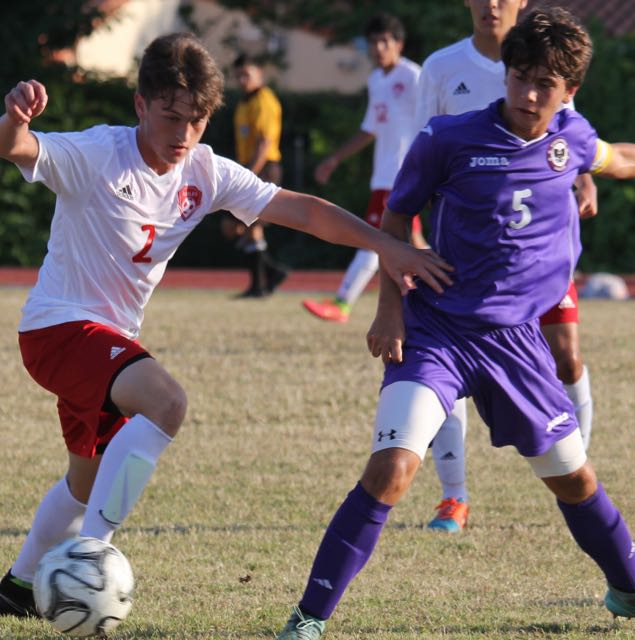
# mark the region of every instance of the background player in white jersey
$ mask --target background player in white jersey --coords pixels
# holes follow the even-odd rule
[[[423,63],[417,92],[416,125],[419,129],[425,126],[431,117],[438,115],[455,115],[483,108],[505,94],[505,71],[501,56],[501,44],[506,34],[516,23],[519,13],[527,6],[527,0],[465,0],[465,5],[470,9],[473,25],[473,35],[431,54]],[[582,361],[579,343],[577,293],[573,282],[564,299],[541,319],[542,330],[556,361],[558,376],[564,383],[568,394],[574,405],[585,444],[588,448],[591,429],[592,403],[588,372]],[[458,532],[465,526],[469,512],[465,473],[466,400],[460,399],[434,440],[432,447],[435,464],[442,487],[443,495],[435,516],[428,524],[429,528],[450,532]],[[590,217],[597,213],[596,188],[590,176],[585,174],[576,180],[578,201],[581,217]]]
[[[413,137],[416,96],[416,88],[420,67],[413,62],[401,56],[405,38],[405,31],[400,19],[388,14],[378,14],[368,21],[365,32],[370,54],[376,67],[367,80],[368,106],[359,131],[321,162],[315,170],[315,179],[325,185],[333,172],[342,161],[362,150],[374,141],[373,170],[371,180],[371,195],[365,217],[368,223],[378,228],[384,208],[398,170]],[[311,299],[303,300],[305,309],[322,319],[337,322],[347,322],[352,307],[378,269],[377,253],[359,249],[348,268],[335,298],[320,301]],[[414,246],[424,246],[418,217],[414,222],[411,238]]]
[[[58,410],[69,457],[68,473],[51,488],[38,507],[31,530],[15,562],[0,583],[0,615],[35,615],[31,585],[38,560],[49,547],[76,534],[109,540],[139,498],[159,458],[182,424],[188,403],[183,388],[137,341],[144,307],[178,246],[206,215],[224,208],[248,225],[258,220],[287,226],[328,240],[378,252],[405,292],[412,284],[410,273],[423,273],[433,261],[426,253],[399,242],[325,200],[280,189],[232,161],[216,156],[210,147],[199,142],[211,116],[222,103],[223,78],[211,56],[194,36],[185,33],[159,37],[147,47],[140,65],[138,90],[133,99],[140,124],[136,128],[100,126],[79,133],[33,133],[28,125],[47,108],[46,88],[35,80],[20,83],[5,96],[6,113],[0,119],[0,157],[17,164],[27,181],[41,181],[57,195],[47,254],[36,283],[25,304],[19,330],[20,347],[25,366],[35,381],[58,397]]]

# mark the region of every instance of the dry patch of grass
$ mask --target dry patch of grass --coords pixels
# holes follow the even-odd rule
[[[298,294],[281,294],[263,301],[233,300],[218,292],[158,291],[148,309],[142,341],[189,391],[189,414],[180,434],[162,459],[150,487],[114,541],[131,559],[138,583],[134,610],[115,638],[272,638],[285,621],[290,607],[300,596],[317,546],[330,517],[359,476],[367,459],[381,368],[365,351],[365,331],[374,311],[374,296],[364,296],[347,325],[326,324],[303,313]],[[434,535],[422,528],[440,495],[432,461],[426,460],[410,492],[393,513],[372,560],[350,588],[329,625],[328,637],[344,639],[442,638],[504,640],[515,638],[578,640],[593,638],[635,638],[635,622],[614,626],[601,601],[605,589],[601,573],[575,546],[549,493],[513,449],[491,449],[486,428],[470,407],[468,466],[472,508],[471,527],[461,536]],[[64,473],[65,453],[58,427],[54,399],[35,385],[21,367],[15,331],[26,290],[5,288],[0,303],[0,349],[4,357],[0,407],[3,446],[0,491],[0,569],[11,565],[43,492]],[[584,302],[581,327],[585,357],[591,373],[596,417],[590,454],[608,491],[635,527],[635,499],[631,490],[631,450],[635,396],[633,392],[633,303]],[[0,639],[55,638],[42,622],[0,619]]]

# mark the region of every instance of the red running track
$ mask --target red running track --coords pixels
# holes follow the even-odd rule
[[[249,279],[246,271],[242,270],[189,269],[169,268],[166,272],[160,286],[167,288],[211,289],[240,291],[247,288]],[[285,291],[306,291],[335,292],[339,286],[343,275],[343,271],[292,271],[279,289]],[[28,268],[0,267],[0,285],[9,286],[31,286],[35,283],[38,269]],[[635,296],[635,275],[624,275],[631,296]],[[576,276],[576,284],[580,287],[586,279],[585,275]],[[378,287],[376,276],[366,290],[374,290]]]
[[[161,287],[230,290],[240,291],[247,288],[249,281],[247,272],[243,270],[185,269],[173,268],[167,270],[160,284]],[[294,291],[337,291],[344,272],[339,271],[292,271],[279,290]],[[27,268],[0,267],[0,285],[9,286],[31,286],[36,283],[37,269]],[[377,289],[377,277],[370,284],[368,289]]]

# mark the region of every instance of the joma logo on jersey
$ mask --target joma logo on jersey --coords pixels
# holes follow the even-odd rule
[[[202,193],[200,189],[193,185],[186,185],[180,189],[177,196],[179,212],[183,220],[187,220],[201,204],[202,200]]]
[[[507,166],[511,163],[508,158],[501,156],[477,156],[475,157],[471,157],[470,160],[469,167],[496,166]]]

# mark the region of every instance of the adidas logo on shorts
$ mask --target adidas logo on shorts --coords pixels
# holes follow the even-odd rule
[[[113,360],[119,355],[127,349],[124,347],[120,347],[112,346],[110,352],[110,359]]]
[[[576,306],[569,294],[566,294],[565,296],[559,304],[558,307],[561,309],[568,309],[575,308]]]

